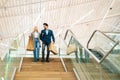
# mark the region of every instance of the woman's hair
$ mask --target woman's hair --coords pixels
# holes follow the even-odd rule
[[[34,32],[33,30],[34,33],[35,31],[38,32],[38,29],[36,25],[34,28]]]

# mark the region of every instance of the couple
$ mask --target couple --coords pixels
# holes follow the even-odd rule
[[[46,62],[49,62],[49,57],[50,51],[49,50],[49,46],[51,42],[51,37],[53,41],[54,44],[55,42],[55,40],[54,35],[52,30],[48,29],[48,24],[47,23],[43,23],[43,25],[44,29],[42,30],[40,34],[39,33],[37,27],[35,27],[33,33],[32,31],[32,36],[34,44],[34,52],[33,50],[34,58],[34,62],[39,61],[39,56],[40,52],[39,54],[41,45],[40,42],[41,39],[42,43],[42,58],[41,62],[44,62],[45,61],[44,54],[45,56],[44,52],[45,54],[45,48],[47,45],[47,51]]]

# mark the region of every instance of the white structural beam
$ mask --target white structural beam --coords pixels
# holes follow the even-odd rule
[[[99,30],[107,16],[109,12],[111,7],[112,7],[115,1],[116,0],[112,0],[112,1],[110,5],[107,10],[107,11],[103,17],[103,18],[99,25],[97,29]]]

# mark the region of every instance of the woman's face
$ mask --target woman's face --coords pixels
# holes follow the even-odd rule
[[[36,27],[34,27],[34,31],[38,31],[38,28]]]

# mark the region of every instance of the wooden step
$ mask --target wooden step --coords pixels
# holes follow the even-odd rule
[[[14,80],[77,80],[73,78],[31,78],[27,77],[29,78],[18,78]]]
[[[51,58],[49,63],[45,62],[39,62],[41,61],[36,62],[33,62],[33,58],[24,58],[22,68],[21,70],[24,71],[64,71],[64,69],[60,60],[60,59],[55,58]]]
[[[23,65],[25,63],[29,63],[34,62],[33,59],[34,58],[24,58],[23,63],[24,61]],[[52,62],[60,62],[60,59],[58,58],[50,58],[49,60]],[[40,58],[39,63],[41,60]],[[36,63],[36,62],[35,61],[35,63]]]
[[[20,73],[16,74],[16,76],[17,78],[24,77],[28,78],[26,77],[37,78],[35,77],[42,78],[48,78],[46,77],[53,78],[70,78],[74,77],[73,73],[62,73],[60,74],[56,73],[58,74],[54,73],[48,73],[50,74],[46,73]]]
[[[61,59],[55,58],[50,59],[50,62],[49,63],[45,62],[39,62],[41,61],[35,62],[33,62],[33,58],[24,58],[21,70],[21,72],[17,72],[15,76],[15,79],[13,80],[77,80],[73,72],[65,72],[62,64],[60,60]]]
[[[18,78],[14,80],[63,80],[60,78],[33,78],[29,77],[27,78]]]
[[[74,76],[73,72],[44,72],[37,71],[33,72],[21,72],[16,74],[15,79],[16,80],[27,80],[28,77],[28,80],[33,80],[31,79],[35,80],[34,79],[36,80],[40,78],[40,80],[44,80],[44,79],[47,80],[49,78],[50,79],[51,79],[55,80],[53,79],[58,80],[76,80],[75,76]],[[46,79],[46,78],[47,78],[47,79]]]

